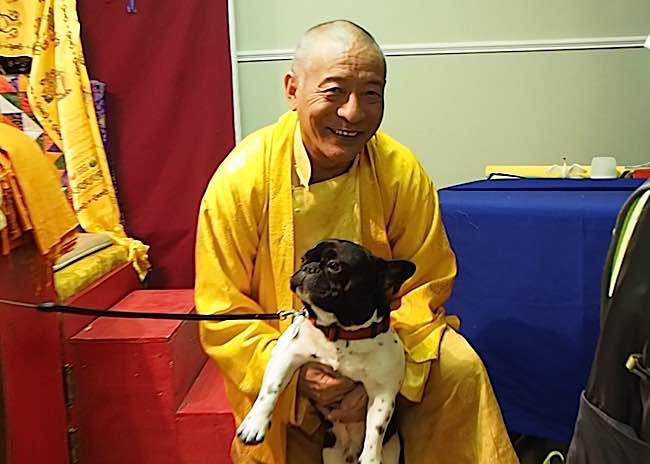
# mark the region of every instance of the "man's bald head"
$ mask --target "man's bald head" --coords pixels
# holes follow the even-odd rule
[[[345,20],[335,20],[316,25],[307,30],[303,35],[295,50],[292,69],[299,78],[311,64],[313,60],[317,59],[327,52],[335,49],[345,51],[358,47],[363,47],[368,49],[370,53],[374,53],[382,63],[385,77],[386,71],[386,62],[383,52],[371,34],[363,28],[352,22]]]
[[[368,32],[351,22],[339,20],[315,26],[305,33],[297,48],[292,70],[284,75],[283,84],[290,109],[297,113],[302,141],[311,162],[313,182],[330,179],[345,172],[380,126],[383,117],[386,68],[384,56],[376,42]]]

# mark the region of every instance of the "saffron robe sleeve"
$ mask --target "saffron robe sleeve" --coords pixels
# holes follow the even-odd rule
[[[273,284],[268,243],[267,195],[264,136],[252,136],[240,143],[219,167],[208,185],[200,206],[197,230],[195,300],[197,311],[203,314],[268,313],[278,310]],[[207,354],[216,361],[225,379],[226,392],[237,424],[241,422],[259,393],[264,371],[281,331],[288,322],[244,320],[244,321],[202,322],[200,326],[201,342]],[[293,380],[284,391],[274,412],[272,421],[274,425],[269,431],[263,445],[248,448],[252,456],[263,462],[284,462],[286,438],[286,428],[283,424],[294,423],[297,376]]]
[[[375,169],[381,194],[386,232],[392,258],[410,260],[416,264],[416,274],[399,290],[402,296],[400,308],[392,313],[392,323],[404,343],[407,355],[406,374],[401,393],[412,402],[421,400],[430,367],[430,361],[438,358],[441,338],[448,325],[456,329],[460,326],[458,317],[445,315],[443,304],[450,296],[457,270],[455,257],[450,247],[441,217],[437,193],[428,175],[413,154],[406,148],[380,130],[370,145],[375,150]]]

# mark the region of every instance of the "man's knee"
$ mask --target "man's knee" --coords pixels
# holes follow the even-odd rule
[[[481,359],[463,336],[451,329],[447,329],[441,341],[439,359],[432,363],[429,382],[438,383],[438,388],[443,385],[453,389],[460,387],[463,391],[455,393],[465,394],[472,394],[474,390],[481,387],[488,379],[488,374]]]
[[[411,415],[419,417],[430,417],[435,421],[435,417],[442,417],[441,410],[453,405],[460,403],[467,405],[480,403],[484,387],[489,384],[487,373],[480,358],[463,337],[452,329],[448,329],[443,336],[440,347],[440,353],[438,359],[432,361],[430,370],[420,402],[413,403],[401,397],[398,400],[398,419],[400,423],[404,420],[408,420]]]

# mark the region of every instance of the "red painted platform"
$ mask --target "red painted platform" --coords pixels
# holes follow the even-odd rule
[[[143,319],[123,319],[100,317],[71,338],[72,356],[74,361],[79,417],[79,461],[97,464],[215,464],[228,463],[230,443],[234,434],[234,422],[225,398],[222,378],[212,362],[207,362],[199,342],[197,322]],[[194,309],[192,290],[142,290],[131,293],[110,309],[187,313]]]
[[[64,366],[70,362],[68,338],[93,319],[89,317],[38,312],[33,309],[0,304],[0,462],[10,464],[32,464],[36,463],[67,464],[76,458],[69,453],[69,439],[78,428],[77,414],[75,404],[69,404],[64,379]],[[0,256],[0,297],[32,303],[57,300],[50,265],[37,250],[31,235],[27,235],[23,244],[6,256]],[[71,299],[68,303],[102,309],[108,308],[122,297],[141,285],[131,265],[125,264],[110,272],[93,285]]]
[[[62,355],[59,317],[55,314],[40,313],[32,309],[0,304],[0,420],[0,462],[12,464],[32,464],[36,463],[67,464],[69,460],[67,444],[67,424],[62,375]],[[55,300],[54,289],[48,274],[48,266],[43,257],[37,250],[30,237],[29,242],[6,256],[0,255],[0,298],[16,300],[31,303],[38,303]]]
[[[225,395],[223,379],[214,362],[208,360],[177,413],[177,426],[180,463],[187,464],[230,464],[230,446],[235,434],[235,426],[233,417]]]

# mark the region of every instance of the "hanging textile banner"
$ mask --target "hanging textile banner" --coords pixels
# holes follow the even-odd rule
[[[148,247],[139,241],[127,237],[120,221],[121,216],[93,105],[93,97],[83,55],[75,0],[0,0],[0,56],[28,56],[33,59],[29,78],[28,99],[35,116],[51,138],[64,152],[66,168],[72,193],[73,204],[79,223],[88,232],[106,232],[118,243],[129,247],[129,257],[140,277],[144,278],[149,268]]]

